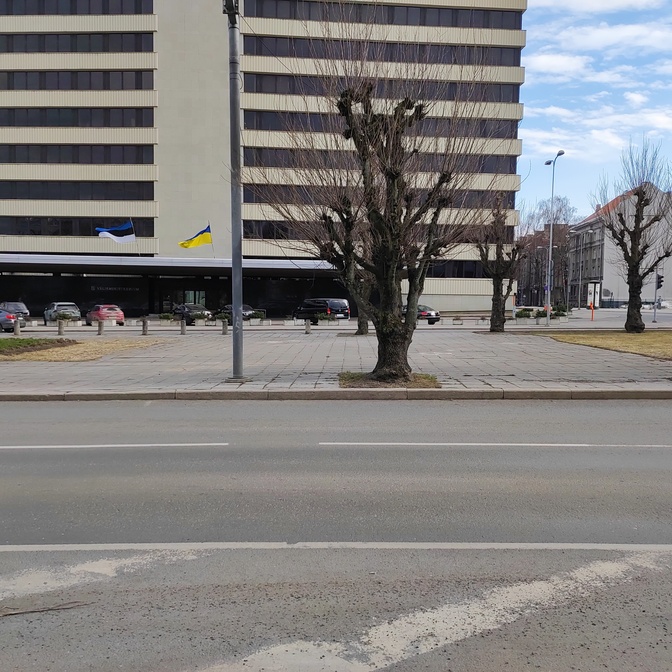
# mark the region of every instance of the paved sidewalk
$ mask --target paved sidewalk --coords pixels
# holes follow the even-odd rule
[[[559,343],[549,338],[520,333],[494,334],[479,330],[419,327],[409,353],[413,370],[438,376],[443,390],[338,390],[337,374],[341,371],[371,371],[376,361],[376,336],[354,337],[355,324],[339,328],[315,328],[307,335],[299,327],[245,328],[244,374],[251,379],[243,384],[225,382],[231,374],[232,339],[215,328],[190,328],[186,336],[180,336],[177,328],[153,329],[150,337],[161,340],[157,346],[126,351],[91,362],[64,363],[48,362],[0,362],[4,385],[0,400],[31,395],[53,398],[86,398],[96,394],[102,397],[159,398],[326,398],[330,397],[457,398],[609,398],[619,397],[672,398],[672,364],[640,356]],[[81,328],[67,333],[75,339],[120,338],[142,339],[139,329],[125,328],[111,329],[99,338],[92,329]],[[55,335],[42,329],[32,329],[26,335]]]

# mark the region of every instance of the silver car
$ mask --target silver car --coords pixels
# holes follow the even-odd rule
[[[46,326],[49,321],[55,321],[59,318],[55,317],[60,313],[69,315],[71,319],[77,320],[81,320],[81,312],[79,308],[75,303],[69,302],[52,302],[44,311],[44,323]]]
[[[4,301],[0,303],[0,308],[14,314],[26,319],[30,317],[30,313],[28,309],[24,302],[18,301]]]
[[[14,330],[14,326],[18,319],[20,327],[23,328],[27,325],[24,318],[8,311],[4,309],[0,309],[0,327],[3,331],[7,332],[11,332]]]

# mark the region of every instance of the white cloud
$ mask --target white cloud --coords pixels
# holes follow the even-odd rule
[[[624,97],[628,103],[629,103],[634,107],[641,107],[648,101],[648,97],[644,94],[635,92],[624,92]]]
[[[583,74],[590,64],[592,59],[586,56],[580,56],[565,54],[538,53],[526,57],[524,61],[526,71],[533,73],[539,73],[559,75],[571,77]]]
[[[589,52],[594,51],[602,53],[606,52],[607,58],[612,58],[617,54],[626,54],[634,56],[641,56],[641,51],[648,52],[660,52],[667,53],[672,52],[672,25],[663,22],[649,23],[638,23],[613,25],[603,22],[598,25],[566,26],[561,32],[546,36],[572,52]]]

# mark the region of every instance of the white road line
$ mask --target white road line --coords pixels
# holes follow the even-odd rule
[[[229,443],[219,442],[211,443],[144,443],[122,444],[71,444],[51,445],[47,444],[41,445],[28,445],[0,446],[0,451],[18,450],[77,449],[113,449],[136,448],[153,448],[176,447],[225,447],[230,445]]]
[[[630,544],[608,543],[520,543],[478,542],[334,542],[216,542],[116,543],[0,545],[0,553],[39,552],[45,553],[56,552],[73,552],[180,551],[195,552],[202,551],[309,550],[366,550],[415,551],[424,550],[457,551],[591,551],[618,552],[672,552],[672,544]]]
[[[456,604],[448,604],[429,610],[420,610],[370,628],[355,641],[345,642],[298,641],[261,650],[239,662],[224,664],[209,668],[206,672],[285,672],[299,669],[303,672],[327,672],[335,669],[341,672],[373,672],[460,641],[481,633],[500,628],[533,611],[555,607],[572,599],[586,597],[600,590],[631,580],[645,571],[664,571],[671,558],[662,554],[642,553],[621,560],[593,562],[568,573],[555,575],[546,580],[520,583],[487,591],[482,597]]]
[[[544,448],[548,447],[555,448],[559,447],[574,448],[599,448],[668,449],[672,448],[672,444],[601,444],[579,443],[535,443],[513,442],[319,442],[320,446],[346,447],[350,446],[373,447],[417,447],[539,447]]]

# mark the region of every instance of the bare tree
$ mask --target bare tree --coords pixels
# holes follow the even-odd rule
[[[602,224],[621,255],[620,270],[627,283],[629,296],[625,330],[632,333],[642,333],[645,327],[641,314],[643,285],[661,262],[672,256],[672,183],[669,163],[661,156],[659,145],[655,145],[644,139],[641,149],[631,144],[623,153],[621,159],[621,175],[613,184],[611,190],[608,182],[604,179],[599,192],[600,202],[607,204],[597,208],[595,219]]]
[[[404,59],[391,57],[386,43],[371,38],[379,26],[324,23],[313,51],[322,57],[311,61],[313,76],[296,76],[290,86],[297,95],[294,127],[287,127],[284,164],[265,165],[250,172],[259,201],[284,222],[302,246],[333,265],[361,311],[372,318],[378,341],[378,361],[370,376],[379,380],[407,381],[411,374],[407,355],[416,325],[417,308],[430,265],[467,240],[472,227],[483,222],[494,203],[496,172],[488,161],[496,152],[480,126],[487,100],[485,69],[478,61],[467,66],[445,59],[430,59],[424,44],[407,44]],[[508,141],[500,139],[501,153],[507,154]],[[352,3],[342,3],[342,12],[352,11]]]
[[[476,246],[482,266],[487,276],[491,278],[493,287],[490,323],[490,332],[503,332],[506,319],[505,311],[506,303],[512,292],[514,283],[525,255],[525,238],[521,236],[517,240],[513,240],[513,227],[507,225],[507,214],[503,206],[503,197],[499,195],[492,211],[490,221],[482,227],[476,236]]]

